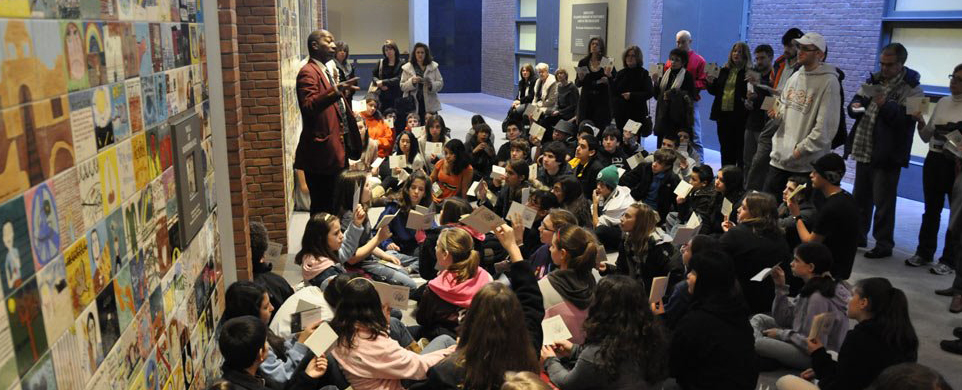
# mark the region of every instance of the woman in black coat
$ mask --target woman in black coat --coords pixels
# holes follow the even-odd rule
[[[707,91],[715,97],[712,107],[710,119],[717,122],[717,129],[721,152],[722,165],[734,165],[743,166],[744,133],[748,112],[745,103],[747,93],[746,70],[750,63],[749,56],[750,50],[747,44],[743,42],[736,42],[732,48],[727,64],[721,69],[717,78],[708,75]]]
[[[509,110],[506,120],[521,123],[524,119],[523,114],[528,104],[532,103],[535,96],[535,85],[538,79],[533,67],[530,63],[524,63],[519,70],[518,93]]]
[[[670,66],[659,79],[653,79],[653,91],[657,103],[656,110],[656,121],[653,132],[659,137],[657,141],[660,146],[663,136],[674,135],[680,128],[692,128],[694,121],[694,103],[697,93],[694,82],[694,76],[687,72],[686,68],[689,60],[688,51],[676,48],[669,53]],[[680,82],[678,77],[682,77]]]
[[[648,70],[642,67],[643,56],[639,46],[630,46],[623,54],[622,58],[624,68],[616,73],[612,88],[612,109],[618,130],[623,130],[629,119],[643,124],[649,114],[647,102],[653,96],[652,83]]]
[[[759,373],[755,367],[754,336],[749,321],[748,309],[743,300],[734,275],[732,261],[725,253],[715,250],[694,254],[690,261],[691,270],[687,279],[692,298],[690,309],[677,324],[671,343],[669,361],[671,375],[683,390],[721,389],[738,390],[755,390]]]
[[[588,42],[589,54],[578,62],[578,67],[584,70],[577,73],[575,85],[581,88],[581,93],[578,108],[578,122],[590,120],[595,124],[603,128],[611,121],[610,96],[609,85],[615,73],[613,62],[606,55],[606,48],[603,38],[594,37]]]
[[[390,108],[394,108],[397,100],[401,95],[400,83],[402,62],[399,57],[400,53],[398,47],[395,42],[391,40],[387,40],[382,47],[382,53],[384,57],[378,62],[378,66],[373,71],[373,82],[378,94],[379,104],[379,110],[383,112]],[[391,129],[397,129],[396,123],[390,123]],[[395,122],[404,120],[395,118]]]

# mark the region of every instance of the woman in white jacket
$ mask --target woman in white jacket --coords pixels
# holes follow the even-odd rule
[[[427,45],[419,42],[415,44],[410,57],[410,61],[402,66],[401,87],[404,97],[414,97],[414,112],[417,112],[423,124],[425,117],[425,113],[435,113],[441,109],[438,93],[443,87],[443,79],[438,69],[438,64],[433,61]]]

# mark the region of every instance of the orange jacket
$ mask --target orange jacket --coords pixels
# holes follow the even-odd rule
[[[368,137],[378,142],[378,156],[384,158],[388,157],[391,153],[393,147],[394,137],[393,131],[387,123],[382,120],[377,119],[365,111],[360,114],[365,120],[365,124],[368,130]]]

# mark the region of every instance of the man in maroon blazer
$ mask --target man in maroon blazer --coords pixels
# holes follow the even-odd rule
[[[335,39],[329,31],[321,30],[310,34],[307,41],[311,60],[298,72],[296,85],[303,126],[295,154],[294,168],[303,170],[311,199],[310,215],[321,212],[334,213],[335,209],[333,197],[335,182],[339,175],[348,166],[344,145],[344,133],[348,120],[354,120],[350,102],[344,97],[350,92],[357,89],[357,77],[337,84],[335,76],[330,74],[324,64],[335,55]]]

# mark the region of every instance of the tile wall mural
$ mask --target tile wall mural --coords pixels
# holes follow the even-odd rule
[[[0,289],[5,309],[0,311],[0,389],[201,389],[219,375],[220,356],[212,336],[223,309],[223,285],[213,188],[203,11],[199,0],[0,0],[0,207]],[[173,147],[171,125],[195,114],[199,147],[184,165]],[[185,233],[178,194],[192,197],[191,237]],[[198,198],[204,202],[198,222]]]

